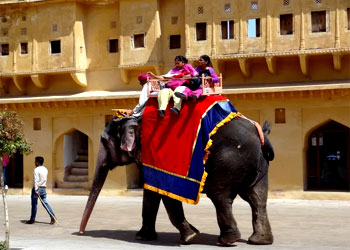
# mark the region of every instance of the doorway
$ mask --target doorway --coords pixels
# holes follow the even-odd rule
[[[17,152],[17,153],[13,155],[10,159],[10,161],[7,167],[6,174],[8,184],[9,188],[23,188],[23,155]]]
[[[75,130],[70,133],[64,135],[63,141],[64,163],[64,183],[62,187],[67,188],[86,188],[88,184],[88,164],[89,166],[88,157],[88,136],[77,130]]]
[[[314,130],[310,135],[308,139],[307,162],[307,179],[306,190],[313,191],[350,191],[350,177],[349,154],[349,136],[350,128],[334,121],[330,121],[324,125]]]

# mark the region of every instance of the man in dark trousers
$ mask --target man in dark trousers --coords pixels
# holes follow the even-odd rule
[[[39,198],[39,195],[43,203],[43,205],[48,213],[51,219],[50,225],[51,224],[55,224],[56,220],[55,221],[55,216],[49,204],[47,203],[46,198],[46,187],[48,171],[46,167],[43,166],[44,160],[44,158],[40,156],[36,156],[38,157],[35,157],[35,164],[36,168],[34,169],[33,184],[33,188],[31,194],[31,215],[30,220],[25,223],[27,224],[31,224],[35,223],[35,219],[37,211],[38,196]]]

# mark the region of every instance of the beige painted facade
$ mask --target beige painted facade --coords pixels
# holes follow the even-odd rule
[[[136,78],[140,72],[151,71],[159,74],[167,72],[172,66],[175,55],[186,55],[194,65],[199,55],[206,54],[211,56],[215,70],[223,74],[224,93],[241,113],[261,123],[268,119],[273,125],[270,137],[275,149],[276,157],[270,168],[270,197],[297,198],[350,199],[349,188],[343,192],[308,192],[308,159],[309,139],[314,131],[331,121],[350,129],[350,2],[346,0],[202,0],[198,1],[182,0],[123,0],[89,1],[85,0],[51,1],[28,0],[24,1],[0,0],[0,109],[16,110],[25,123],[25,135],[33,145],[33,155],[23,157],[23,188],[10,190],[10,192],[28,194],[32,186],[33,159],[35,155],[42,155],[49,170],[49,192],[60,193],[86,194],[91,186],[101,133],[114,108],[132,108],[137,104],[140,87]],[[65,141],[76,130],[87,136],[87,179],[76,186],[65,179]],[[139,177],[135,165],[125,167],[120,167],[110,173],[102,192],[109,195],[124,194],[128,187],[133,187]],[[280,22],[283,15],[292,15],[289,34],[284,36]],[[250,38],[248,22],[255,19],[259,25],[259,36]],[[226,34],[233,39],[225,39],[223,23],[232,23],[233,28]],[[347,158],[345,178],[349,184],[349,152],[344,153]],[[180,48],[173,48],[173,36],[180,36]],[[276,117],[279,110],[284,110],[285,114],[283,123]],[[197,27],[199,23],[205,23],[204,32]],[[325,29],[320,32],[314,32],[317,25]],[[205,38],[197,41],[201,35]]]

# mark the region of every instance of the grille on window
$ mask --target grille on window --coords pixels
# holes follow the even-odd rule
[[[199,6],[198,9],[198,14],[203,14],[204,12],[204,7],[203,6]]]

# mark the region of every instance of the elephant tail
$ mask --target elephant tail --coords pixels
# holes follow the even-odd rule
[[[271,123],[267,121],[265,121],[262,128],[264,135],[269,135],[271,131]]]
[[[274,152],[273,147],[271,143],[268,138],[269,133],[270,135],[271,129],[271,124],[267,121],[265,121],[262,128],[264,135],[264,145],[262,148],[263,153],[264,157],[267,161],[272,161],[274,158]]]

